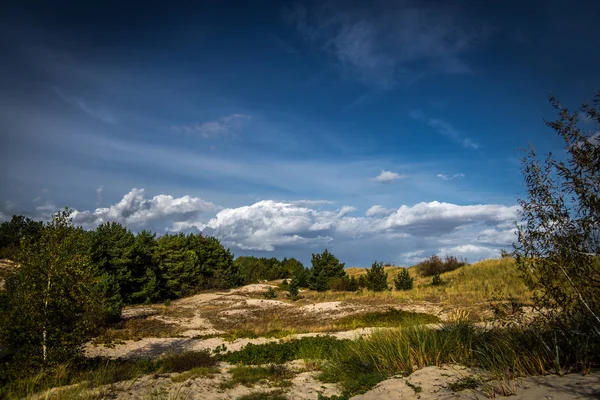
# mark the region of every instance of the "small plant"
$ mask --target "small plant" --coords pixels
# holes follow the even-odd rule
[[[284,279],[281,284],[284,286],[288,286],[289,284],[289,283],[287,279]]]
[[[447,385],[447,388],[453,392],[457,392],[468,389],[474,389],[478,387],[479,386],[479,382],[478,380],[474,378],[469,376],[469,377],[462,378],[458,380]]]
[[[405,380],[405,384],[409,387],[414,390],[415,394],[421,393],[422,391],[422,387],[413,384],[407,380]]]
[[[169,307],[171,304],[171,299],[167,299],[166,301],[165,299],[164,306]]]
[[[223,388],[229,388],[237,386],[239,384],[250,387],[257,383],[266,380],[275,381],[277,382],[288,379],[293,377],[293,373],[284,365],[271,364],[265,367],[237,366],[230,370],[231,376],[230,380],[223,383]]]
[[[437,286],[442,285],[443,282],[441,278],[440,274],[435,274],[432,278],[432,284],[433,286]]]
[[[394,280],[394,284],[396,289],[399,290],[410,290],[413,288],[413,284],[414,278],[410,277],[410,275],[407,269],[401,269],[400,271]]]
[[[188,351],[180,353],[166,356],[159,360],[162,367],[165,371],[174,372],[182,372],[190,370],[194,368],[203,367],[212,367],[216,365],[217,360],[211,356],[210,351]]]
[[[267,299],[275,299],[277,296],[277,294],[273,288],[274,287],[269,287],[263,294],[263,296]]]

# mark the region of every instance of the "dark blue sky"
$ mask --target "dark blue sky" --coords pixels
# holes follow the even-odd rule
[[[293,1],[111,2],[14,2],[8,2],[0,17],[2,61],[0,65],[0,160],[0,219],[18,212],[43,219],[63,205],[76,209],[75,221],[89,228],[108,220],[122,221],[132,229],[201,231],[217,236],[237,254],[292,255],[308,260],[311,253],[328,247],[350,265],[367,265],[374,259],[407,264],[432,253],[452,253],[474,259],[492,256],[512,241],[517,199],[523,192],[517,149],[533,144],[541,151],[561,152],[561,142],[542,120],[555,116],[546,99],[551,91],[567,106],[576,107],[599,88],[600,2],[572,1],[485,2],[479,1]]]

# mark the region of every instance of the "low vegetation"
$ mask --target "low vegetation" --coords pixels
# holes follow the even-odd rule
[[[221,388],[231,388],[236,386],[239,384],[250,387],[260,382],[267,381],[276,385],[285,386],[286,380],[290,379],[295,375],[292,371],[284,365],[274,364],[270,364],[267,366],[238,366],[234,367],[229,371],[231,375],[230,379],[221,384]]]

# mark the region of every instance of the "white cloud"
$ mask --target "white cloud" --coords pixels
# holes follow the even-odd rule
[[[385,183],[405,178],[405,176],[391,171],[385,170],[381,170],[381,172],[377,177],[373,178],[375,181]]]
[[[411,83],[428,76],[442,74],[459,74],[468,73],[472,70],[463,59],[463,55],[473,51],[489,36],[491,30],[476,26],[456,8],[438,7],[411,1],[401,2],[370,2],[368,10],[359,6],[348,7],[345,2],[333,2],[323,3],[313,8],[306,8],[300,5],[287,12],[287,18],[307,41],[320,45],[325,52],[331,56],[334,63],[345,75],[379,90],[389,90],[399,85]]]
[[[413,265],[425,259],[425,251],[423,250],[414,250],[416,251],[411,251],[400,254],[400,258],[402,263],[405,265]]]
[[[88,227],[92,227],[104,222],[114,221],[122,223],[134,228],[148,228],[159,226],[165,227],[174,222],[197,218],[201,214],[207,212],[213,212],[218,209],[213,203],[205,201],[199,198],[186,195],[177,199],[170,195],[161,194],[149,199],[145,198],[144,189],[134,188],[117,203],[107,208],[98,208],[93,211],[75,211],[72,215],[74,223]]]
[[[367,210],[365,214],[368,217],[373,217],[388,216],[395,212],[395,210],[382,207],[381,205],[374,205]]]
[[[459,245],[454,247],[446,248],[440,248],[438,255],[442,256],[449,255],[453,255],[458,257],[462,256],[469,257],[472,259],[494,258],[499,256],[499,249],[469,244]]]
[[[251,116],[246,114],[236,113],[216,119],[216,120],[205,122],[200,124],[176,126],[172,127],[173,130],[184,133],[195,134],[207,139],[226,136],[234,136],[250,121]]]
[[[434,201],[391,209],[378,205],[369,208],[364,216],[356,216],[354,206],[344,206],[334,209],[320,205],[330,205],[329,201],[288,201],[261,200],[251,205],[222,209],[212,203],[196,197],[186,196],[178,197],[162,194],[147,199],[143,189],[133,189],[118,202],[107,208],[97,208],[92,211],[76,211],[73,215],[74,222],[87,228],[92,228],[103,222],[117,221],[135,230],[150,229],[160,232],[194,231],[217,237],[228,247],[250,251],[277,251],[284,255],[291,251],[310,252],[309,248],[317,246],[345,246],[346,251],[358,252],[362,245],[367,249],[387,249],[381,257],[406,250],[401,255],[403,262],[417,262],[424,254],[449,253],[477,257],[487,257],[510,240],[507,236],[517,215],[518,207],[491,204],[461,205]],[[49,204],[39,208],[37,212],[56,211],[55,207]],[[379,258],[380,253],[368,256]]]
[[[462,178],[463,178],[466,176],[462,173],[457,173],[459,174],[449,175],[441,174],[437,174],[437,177],[443,180],[445,180],[447,181]]]

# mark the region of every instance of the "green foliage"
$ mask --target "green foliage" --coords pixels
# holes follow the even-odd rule
[[[42,222],[32,220],[26,217],[14,215],[10,221],[3,222],[0,226],[0,258],[14,259],[19,251],[21,239],[25,238],[34,241],[39,237],[43,226]]]
[[[85,252],[85,232],[80,228],[74,228],[71,223],[69,210],[64,210],[54,215],[52,221],[43,226],[38,238],[26,237],[22,242],[22,250],[16,258],[21,267],[15,275],[10,276],[6,283],[6,293],[2,295],[2,307],[0,315],[0,348],[12,355],[14,362],[28,364],[41,362],[45,364],[64,361],[78,355],[85,340],[97,325],[101,324],[103,313],[101,309],[103,300],[90,258]]]
[[[291,340],[278,343],[274,342],[259,345],[249,344],[239,351],[228,353],[222,356],[225,361],[232,363],[242,363],[248,365],[275,364],[282,364],[297,359],[328,359],[335,349],[340,349],[347,344],[350,340],[339,340],[329,336],[317,336]]]
[[[341,319],[336,322],[336,326],[340,328],[355,329],[365,327],[404,327],[422,324],[437,323],[441,322],[438,317],[430,314],[422,313],[412,312],[390,308],[386,311],[382,312],[372,312],[359,315],[348,316]]]
[[[210,355],[210,352],[204,350],[202,351],[189,351],[171,354],[161,358],[158,362],[162,370],[170,372],[182,372],[190,370],[194,368],[203,367],[214,367],[218,361]]]
[[[263,296],[267,299],[275,299],[277,296],[277,294],[273,288],[274,287],[269,287],[263,294]]]
[[[329,281],[333,278],[344,277],[346,274],[344,270],[344,263],[340,263],[336,257],[326,249],[325,249],[323,253],[317,254],[312,254],[311,260],[312,266],[311,273],[309,279],[309,288],[319,291],[324,291],[329,289]]]
[[[330,280],[326,275],[326,274],[322,269],[321,272],[316,277],[313,285],[313,289],[319,292],[323,292],[329,290],[330,288]]]
[[[453,392],[457,392],[470,389],[475,389],[479,386],[480,382],[476,379],[470,376],[461,378],[456,381],[451,383],[447,385],[447,388]]]
[[[521,208],[521,222],[518,226],[518,242],[514,244],[514,251],[519,269],[525,278],[527,284],[535,293],[534,299],[536,307],[544,311],[539,314],[540,322],[553,328],[557,336],[566,340],[568,346],[574,351],[581,352],[580,358],[587,352],[600,353],[600,162],[600,146],[592,133],[600,129],[600,93],[596,93],[591,104],[584,104],[579,112],[572,112],[565,108],[552,96],[549,100],[559,114],[556,121],[546,121],[546,125],[555,131],[564,141],[564,154],[557,159],[550,153],[541,162],[532,146],[522,159],[522,170],[527,190],[527,197],[519,201]],[[580,126],[581,117],[587,121],[585,127]],[[548,346],[553,347],[551,341]]]
[[[432,278],[432,284],[433,286],[437,286],[442,285],[443,282],[440,275],[439,274],[435,274]]]
[[[420,262],[415,266],[417,271],[420,275],[425,277],[440,274],[451,271],[455,270],[467,264],[465,261],[459,261],[456,257],[451,255],[447,255],[443,261],[438,255],[433,255],[425,260]]]
[[[240,256],[235,260],[235,264],[238,268],[244,284],[256,283],[262,280],[268,280],[285,279],[289,278],[300,270],[304,270],[302,263],[293,258],[288,259],[286,258],[280,261],[275,258],[267,258],[263,257],[259,258],[252,256]]]
[[[291,281],[289,286],[288,287],[288,296],[292,301],[296,301],[298,299],[299,291],[299,281],[296,276],[294,276]]]
[[[387,274],[384,270],[383,263],[374,261],[372,265],[371,269],[367,269],[367,289],[374,291],[382,291],[390,289],[387,284]]]
[[[350,277],[346,276],[339,278],[334,278],[331,282],[331,289],[337,291],[351,291],[353,292],[358,290],[358,280],[354,276]]]
[[[405,268],[400,270],[394,281],[395,288],[398,290],[410,290],[413,288],[413,284],[414,278],[411,277],[407,269],[406,270]]]

